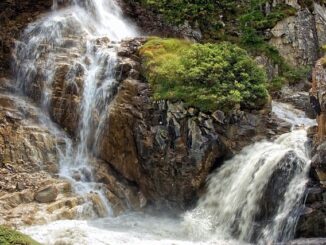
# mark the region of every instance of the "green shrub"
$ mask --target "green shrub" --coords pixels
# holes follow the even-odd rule
[[[266,11],[265,5],[269,0],[246,0],[242,1],[232,0],[191,0],[125,0],[140,3],[142,6],[163,17],[166,22],[176,26],[183,24],[187,21],[192,27],[200,29],[203,35],[202,43],[228,41],[234,43],[245,49],[253,56],[260,55],[266,55],[273,63],[279,67],[279,76],[287,83],[292,84],[297,81],[301,81],[305,77],[305,73],[300,73],[301,68],[297,69],[290,66],[273,46],[268,43],[268,36],[265,35],[267,29],[273,28],[277,22],[289,16],[295,15],[298,10],[284,3],[279,3],[271,7],[270,11]],[[311,6],[312,1],[308,0],[303,0],[298,3],[304,7]],[[319,3],[324,3],[326,0],[320,0]]]
[[[310,67],[305,67],[305,66],[294,68],[290,66],[286,66],[286,70],[283,73],[283,75],[287,80],[290,85],[292,85],[303,80],[308,78],[309,71],[311,70]]]
[[[141,48],[140,53],[144,61],[144,73],[153,90],[153,96],[155,100],[165,99],[174,100],[182,100],[188,105],[194,106],[205,111],[213,111],[217,109],[227,111],[234,108],[238,104],[245,109],[253,109],[260,108],[266,103],[268,94],[266,88],[266,75],[249,56],[246,51],[235,45],[226,42],[218,44],[194,44],[186,41],[175,39],[168,39],[152,38]]]
[[[29,237],[28,236],[21,233],[5,227],[4,226],[0,226],[0,244],[3,245],[40,245],[40,244]]]
[[[287,81],[284,77],[280,76],[278,76],[274,78],[270,81],[269,82],[267,87],[269,92],[272,93],[276,92],[281,90],[283,86],[287,83]]]

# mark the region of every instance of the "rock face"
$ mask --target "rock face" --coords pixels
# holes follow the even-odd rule
[[[282,56],[291,64],[295,66],[304,65],[312,66],[318,60],[320,47],[326,43],[325,36],[326,26],[325,22],[326,18],[326,8],[316,2],[314,2],[310,9],[305,6],[301,7],[297,1],[288,1],[288,4],[293,6],[299,10],[295,16],[291,16],[279,22],[271,31],[272,36],[269,43],[276,47]]]
[[[116,96],[109,109],[103,133],[98,142],[99,148],[97,156],[106,162],[128,181],[134,183],[144,195],[150,204],[154,204],[155,207],[175,209],[185,209],[194,202],[204,184],[209,173],[221,163],[223,159],[247,145],[259,139],[277,134],[277,123],[269,114],[269,110],[249,113],[250,112],[235,111],[226,115],[221,111],[217,111],[211,115],[203,113],[194,108],[188,108],[181,102],[159,101],[154,103],[151,99],[151,92],[148,85],[139,74],[139,66],[138,47],[143,43],[145,39],[136,39],[123,42],[118,52],[120,56],[118,70],[120,85]],[[272,130],[267,131],[266,126]]]
[[[297,237],[311,238],[316,237],[325,237],[326,231],[326,191],[317,187],[308,190],[306,202],[306,207],[297,225],[297,229],[296,234]]]
[[[312,88],[309,95],[316,97],[320,105],[321,113],[317,116],[318,130],[312,130],[313,145],[312,156],[311,169],[310,173],[311,177],[310,189],[308,191],[305,205],[306,206],[299,220],[297,227],[297,237],[313,238],[314,237],[325,237],[326,233],[326,159],[326,143],[325,139],[326,117],[326,113],[325,100],[326,102],[325,91],[326,71],[323,65],[323,62],[321,58],[316,64],[313,74],[313,79]]]
[[[284,196],[284,195],[289,184],[295,175],[299,173],[301,168],[305,165],[300,158],[293,152],[289,152],[282,158],[278,164],[276,171],[274,171],[262,195],[260,206],[261,210],[255,218],[257,223],[264,222],[273,218],[277,212],[280,205],[280,202]]]
[[[47,119],[42,111],[36,107],[28,99],[10,94],[1,92],[0,97],[0,212],[0,223],[12,226],[39,224],[58,219],[74,219],[81,216],[86,218],[103,217],[107,214],[98,193],[94,192],[83,197],[79,196],[72,191],[71,182],[64,179],[58,178],[59,166],[59,151],[65,150],[65,133],[50,123],[45,126],[43,122]],[[95,159],[92,164],[98,185],[105,187],[105,193],[112,205],[112,211],[117,214],[129,208],[137,210],[146,205],[146,200],[136,187],[121,178],[105,163]],[[13,83],[2,79],[0,84],[4,85]],[[90,204],[92,208],[82,208]],[[6,90],[3,86],[0,90]]]
[[[58,147],[63,143],[60,138],[40,123],[40,111],[28,101],[22,98],[13,95],[0,93],[0,98],[0,197],[0,224],[12,225],[42,223],[47,219],[54,219],[66,209],[69,210],[74,207],[61,206],[61,212],[57,209],[47,212],[47,205],[51,205],[56,198],[61,201],[71,195],[70,185],[64,180],[59,180],[55,177],[58,172]],[[49,186],[47,189],[41,189],[45,186]]]

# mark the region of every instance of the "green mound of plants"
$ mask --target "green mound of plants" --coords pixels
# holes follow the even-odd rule
[[[23,234],[19,232],[8,228],[3,226],[0,226],[0,244],[3,245],[39,245],[41,244],[37,242],[28,236]]]
[[[267,89],[272,93],[279,90],[284,84],[293,84],[306,78],[310,70],[305,67],[293,67],[286,62],[283,57],[279,54],[278,50],[269,44],[266,34],[266,30],[273,28],[277,22],[297,13],[296,9],[285,3],[279,3],[268,10],[265,7],[268,0],[246,0],[242,1],[232,0],[154,0],[125,0],[128,2],[136,2],[146,9],[162,17],[163,20],[172,25],[177,26],[187,22],[194,28],[199,29],[203,35],[200,41],[204,43],[213,42],[229,41],[238,45],[249,52],[252,56],[263,55],[267,56],[273,63],[279,67],[279,76],[271,80]],[[311,8],[314,1],[310,0],[302,0],[298,2],[303,8]],[[325,4],[325,0],[321,0],[317,3]]]
[[[267,102],[268,94],[266,87],[266,75],[263,69],[259,68],[255,62],[248,54],[245,50],[233,44],[227,42],[223,42],[218,44],[195,44],[184,40],[174,39],[151,38],[140,50],[140,54],[143,60],[144,68],[144,74],[153,89],[153,96],[154,100],[168,99],[169,100],[182,100],[189,106],[193,106],[198,108],[203,111],[211,111],[218,110],[228,111],[240,105],[242,109],[259,109]]]

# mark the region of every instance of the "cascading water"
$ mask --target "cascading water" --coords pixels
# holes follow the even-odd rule
[[[45,244],[137,244],[236,244],[250,242],[263,243],[291,240],[305,188],[309,166],[309,159],[305,145],[307,138],[304,127],[314,125],[314,121],[305,118],[302,112],[295,109],[286,104],[273,103],[273,112],[293,125],[293,131],[280,136],[272,142],[263,141],[247,147],[209,177],[207,193],[200,199],[196,208],[178,219],[148,216],[144,214],[128,214],[115,218],[111,217],[90,221],[59,221],[41,226],[28,227],[23,230]],[[90,192],[97,192],[101,195],[101,187],[93,181],[91,168],[89,163],[96,148],[97,141],[101,134],[101,126],[105,121],[109,106],[118,85],[115,80],[116,50],[122,38],[137,36],[137,30],[121,17],[121,11],[114,0],[72,0],[63,7],[61,1],[54,1],[53,12],[32,24],[26,29],[21,42],[17,43],[17,50],[15,56],[15,69],[18,90],[34,98],[49,116],[54,97],[52,88],[56,85],[56,77],[61,70],[65,70],[64,82],[66,87],[73,91],[76,100],[80,99],[77,136],[77,142],[73,142],[60,133],[60,138],[64,138],[65,149],[58,148],[60,155],[60,175],[72,181],[75,191],[82,196]],[[108,203],[106,211],[111,211]],[[51,125],[45,119],[44,124]],[[103,196],[101,202],[106,203]]]
[[[160,244],[216,244],[220,245],[245,244],[252,242],[262,244],[272,244],[293,239],[293,234],[305,191],[305,187],[308,180],[307,174],[310,162],[306,146],[307,138],[305,127],[315,125],[315,121],[305,118],[303,112],[295,109],[291,105],[273,102],[273,110],[276,115],[292,124],[293,128],[292,132],[281,135],[272,142],[263,141],[247,147],[232,159],[228,161],[215,173],[210,176],[208,183],[207,193],[200,199],[196,208],[179,218],[174,219],[166,217],[154,217],[136,213],[128,214],[115,218],[108,218],[89,222],[59,221],[43,226],[27,228],[22,230],[48,245],[59,241],[68,244]]]
[[[93,182],[92,173],[89,164],[93,152],[96,148],[97,141],[101,134],[101,126],[105,119],[110,102],[113,98],[118,84],[115,80],[116,50],[119,44],[117,42],[124,38],[137,36],[137,32],[135,28],[122,18],[120,9],[114,0],[90,0],[84,1],[72,0],[67,7],[60,9],[58,2],[54,1],[53,12],[28,27],[23,35],[22,41],[17,43],[15,63],[15,72],[17,76],[17,84],[18,90],[29,95],[38,101],[44,111],[49,114],[57,75],[61,70],[69,69],[64,78],[65,86],[74,88],[81,98],[79,115],[80,115],[77,133],[78,142],[76,147],[72,147],[72,142],[66,139],[66,149],[61,151],[60,170],[61,176],[70,179],[76,192],[83,195],[96,190],[109,211],[109,206],[101,191],[98,191],[99,185]],[[35,89],[40,89],[40,96],[35,95]]]
[[[305,118],[303,112],[295,109],[289,105],[273,102],[273,110],[276,115],[292,124],[293,131],[280,136],[273,142],[259,142],[244,149],[236,156],[227,162],[215,173],[211,175],[208,181],[207,193],[200,199],[197,207],[185,215],[185,220],[193,223],[194,232],[200,237],[209,237],[216,232],[226,234],[242,241],[263,243],[286,241],[293,238],[293,234],[308,177],[309,166],[310,162],[306,146],[307,138],[304,127],[314,125],[316,121]]]

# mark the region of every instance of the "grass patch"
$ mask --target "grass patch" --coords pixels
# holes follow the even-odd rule
[[[19,232],[8,228],[3,226],[0,226],[0,244],[3,245],[39,245],[41,244],[37,242],[28,236],[23,234]]]
[[[266,87],[266,75],[263,69],[259,68],[253,59],[249,56],[247,52],[236,45],[225,42],[218,44],[194,44],[187,41],[176,39],[171,39],[151,38],[140,50],[140,54],[143,60],[144,66],[144,74],[153,89],[153,96],[154,100],[168,99],[169,100],[182,100],[189,106],[193,106],[198,108],[203,111],[213,111],[218,109],[225,111],[231,110],[238,105],[243,109],[258,109],[264,106],[267,100],[268,94]]]

